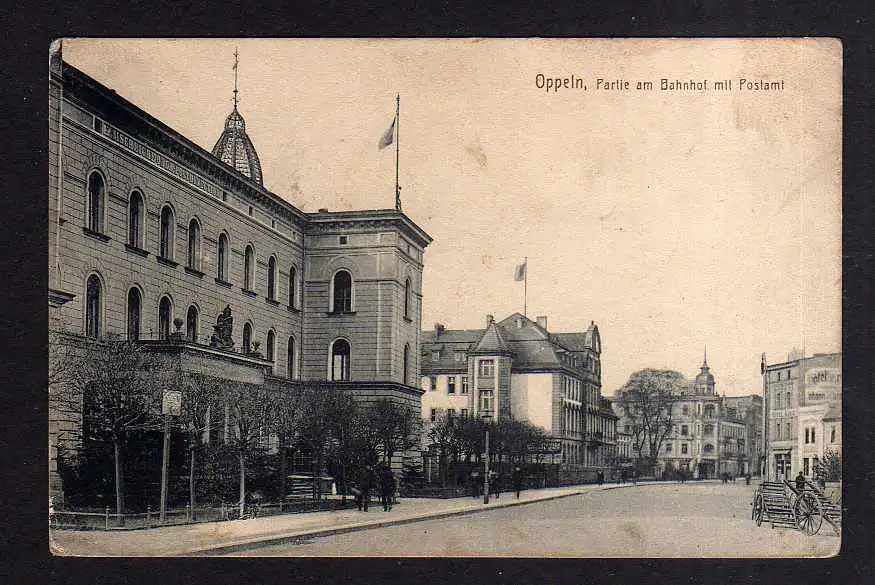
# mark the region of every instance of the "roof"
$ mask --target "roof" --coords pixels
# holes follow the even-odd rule
[[[592,349],[582,346],[562,343],[562,338],[582,343],[586,341],[586,333],[573,333],[553,335],[533,321],[519,313],[514,313],[500,322],[492,322],[483,330],[452,330],[444,329],[438,334],[433,330],[422,331],[421,344],[423,355],[422,369],[425,374],[453,371],[465,371],[466,362],[457,362],[453,354],[457,351],[475,351],[480,354],[510,354],[513,359],[513,370],[545,370],[572,367],[562,358],[566,354]],[[439,359],[432,362],[431,355],[435,350],[440,352]]]
[[[824,421],[842,421],[842,407],[840,402],[831,403],[823,418]]]
[[[226,119],[224,130],[217,141],[213,149],[212,154],[239,172],[263,186],[263,180],[260,162],[252,142],[245,130],[245,121],[235,105],[231,113]]]

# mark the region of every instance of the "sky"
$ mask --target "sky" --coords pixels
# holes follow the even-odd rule
[[[704,348],[720,395],[761,393],[760,355],[777,364],[797,347],[809,354],[841,351],[841,45],[835,40],[638,40],[210,39],[160,40],[68,39],[63,42],[64,59],[206,149],[211,150],[232,107],[234,49],[239,49],[239,108],[261,161],[266,188],[304,211],[392,208],[394,204],[395,150],[376,147],[395,115],[395,96],[400,93],[399,170],[404,212],[434,239],[424,256],[423,329],[440,322],[450,329],[483,328],[487,313],[500,319],[524,308],[524,283],[514,281],[514,267],[526,258],[525,308],[530,318],[546,314],[551,332],[584,331],[594,320],[602,336],[603,395],[611,395],[636,371],[646,367],[675,369],[692,378],[702,364]],[[671,82],[707,82],[707,91],[660,89],[663,77]],[[739,89],[739,79],[784,83],[780,90]],[[569,79],[568,86],[548,91],[547,79]],[[732,90],[714,90],[714,81],[733,80]],[[636,89],[639,81],[652,81],[653,89]]]

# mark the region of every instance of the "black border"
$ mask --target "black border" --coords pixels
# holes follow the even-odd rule
[[[830,2],[703,2],[684,4],[668,1],[636,7],[621,1],[600,6],[538,3],[465,6],[446,1],[412,9],[382,9],[373,4],[361,7],[333,0],[260,4],[200,0],[184,5],[163,0],[122,6],[103,0],[86,0],[36,8],[21,4],[5,8],[8,36],[15,44],[1,68],[0,126],[3,130],[2,197],[4,226],[0,233],[2,272],[7,286],[0,305],[5,332],[2,350],[2,412],[3,537],[0,541],[0,573],[8,583],[232,583],[347,582],[560,583],[614,582],[619,583],[863,583],[873,563],[868,555],[873,490],[867,487],[873,446],[872,409],[867,393],[873,386],[873,267],[872,144],[873,46],[871,34],[875,20],[865,8]],[[48,553],[46,462],[47,413],[45,396],[47,251],[47,56],[50,39],[63,36],[211,36],[387,37],[392,36],[464,37],[469,36],[608,37],[825,36],[841,38],[844,49],[844,327],[846,496],[848,510],[841,555],[838,559],[791,561],[607,560],[433,560],[317,559],[306,561],[275,559],[77,559],[53,557]]]

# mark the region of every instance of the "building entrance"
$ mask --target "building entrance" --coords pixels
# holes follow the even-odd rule
[[[791,479],[791,454],[775,454],[775,477],[777,481],[782,481],[786,479]]]

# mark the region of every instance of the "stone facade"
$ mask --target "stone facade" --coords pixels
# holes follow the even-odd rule
[[[801,471],[812,479],[814,468],[828,449],[841,452],[841,410],[843,389],[841,353],[815,354],[809,357],[791,355],[787,361],[768,365],[765,354],[762,359],[765,451],[764,473],[768,479],[792,479]]]
[[[292,388],[298,382],[337,381],[355,395],[390,395],[419,409],[419,354],[423,253],[431,238],[401,211],[396,209],[306,213],[264,187],[260,178],[240,172],[54,55],[49,82],[49,297],[51,326],[69,338],[115,335],[147,341],[167,341],[168,323],[181,319],[180,333],[195,365],[210,357],[212,375],[252,378],[240,369],[259,370],[259,382],[283,380]],[[214,322],[225,307],[230,307],[233,317],[232,348],[210,348]],[[51,413],[51,444],[75,435],[76,416]],[[350,349],[337,358],[343,343]]]
[[[546,328],[546,318],[540,316],[536,322],[516,313],[499,322],[489,315],[484,330],[450,330],[439,324],[432,330],[422,332],[422,413],[426,423],[439,411],[450,411],[454,414],[479,417],[488,416],[496,420],[511,418],[527,421],[542,428],[552,437],[560,440],[562,447],[561,459],[563,464],[584,470],[605,467],[610,457],[616,455],[615,416],[601,395],[601,344],[598,328],[594,323],[583,333],[550,333]]]

